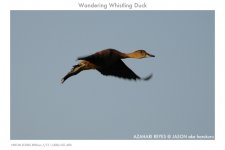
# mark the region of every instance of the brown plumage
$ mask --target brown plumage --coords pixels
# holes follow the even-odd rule
[[[148,53],[144,50],[138,50],[128,54],[120,52],[114,49],[106,49],[85,57],[80,57],[77,59],[82,61],[76,65],[74,65],[70,72],[69,72],[62,78],[61,83],[65,82],[68,78],[79,73],[84,70],[94,69],[98,70],[101,74],[106,75],[116,76],[117,77],[127,79],[131,79],[135,80],[138,79],[149,80],[152,76],[152,74],[145,78],[141,78],[137,75],[128,67],[125,64],[121,59],[130,58],[137,58],[139,59],[149,57],[156,57],[153,55]]]

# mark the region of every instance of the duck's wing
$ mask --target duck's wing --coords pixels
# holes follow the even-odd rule
[[[128,67],[126,65],[122,60],[118,60],[117,62],[112,65],[108,67],[100,68],[97,69],[100,73],[107,76],[108,75],[115,76],[121,78],[133,80],[140,79],[142,79],[137,75]]]
[[[77,60],[84,60],[88,61],[93,62],[99,59],[99,56],[95,54],[93,54],[91,55],[79,57],[78,56]]]
[[[84,60],[92,62],[98,62],[104,60],[104,59],[109,57],[111,55],[110,51],[111,52],[110,50],[102,50],[104,51],[97,52],[93,54],[87,56],[79,57],[78,56],[77,60]]]
[[[118,51],[113,49],[106,49],[101,51],[100,51],[88,56],[78,57],[77,60],[85,60],[95,64],[99,66],[108,66],[112,64],[113,64],[120,59],[121,59],[121,56],[119,56],[123,54]]]

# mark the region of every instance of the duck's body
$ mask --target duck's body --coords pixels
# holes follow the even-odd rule
[[[137,79],[141,79],[140,77],[135,74],[132,70],[127,67],[121,59],[130,58],[138,58],[155,57],[154,55],[150,54],[143,50],[138,50],[132,53],[130,53],[126,54],[114,49],[106,49],[85,57],[79,57],[78,60],[81,60],[80,63],[74,66],[73,67],[70,72],[68,72],[66,76],[62,78],[62,83],[67,79],[72,76],[75,75],[84,70],[94,69],[98,70],[101,74],[106,75],[110,75],[122,78],[128,79],[132,79],[136,80]],[[148,77],[144,79],[149,79],[152,75],[148,76],[150,77]]]

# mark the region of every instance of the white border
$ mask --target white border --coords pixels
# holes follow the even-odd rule
[[[225,1],[199,0],[146,0],[149,10],[215,10],[216,18],[216,36],[215,40],[216,48],[216,135],[215,133],[216,140],[203,141],[201,140],[175,141],[163,140],[117,140],[105,140],[101,141],[97,140],[90,140],[86,141],[82,140],[73,141],[51,140],[41,140],[35,141],[31,140],[27,141],[22,140],[10,141],[9,132],[10,134],[10,116],[9,112],[10,104],[10,36],[10,10],[80,10],[77,5],[77,0],[13,0],[9,1],[5,0],[0,0],[0,14],[1,18],[0,33],[0,67],[1,69],[0,88],[1,93],[0,96],[0,149],[42,149],[39,147],[14,147],[10,144],[21,143],[41,143],[39,144],[48,143],[72,143],[73,147],[56,147],[58,149],[126,149],[147,149],[151,148],[164,149],[211,149],[224,149],[225,131],[224,113],[225,107],[224,103],[225,99],[224,92],[224,81],[225,75],[224,70],[224,53],[225,49],[224,44],[224,30],[225,25],[224,12]],[[127,3],[136,2],[133,0],[122,0]],[[107,0],[98,0],[94,2],[105,2]],[[122,2],[119,0],[109,0],[113,2]],[[55,149],[55,147],[44,147],[47,149]],[[84,1],[87,2],[93,2],[89,0]],[[83,2],[83,0],[79,0]]]

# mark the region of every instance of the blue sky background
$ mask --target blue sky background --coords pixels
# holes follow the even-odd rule
[[[215,60],[214,25],[214,11],[11,11],[11,139],[132,139],[134,134],[185,134],[214,135],[215,106],[214,81]],[[140,76],[145,76],[151,73],[155,74],[150,81],[132,81],[111,77],[102,76],[99,72],[92,70],[83,72],[67,80],[64,84],[60,84],[61,78],[77,63],[76,58],[94,53],[105,48],[114,48],[124,52],[131,52],[137,49],[145,49],[157,57],[139,60],[129,59],[123,61]]]

